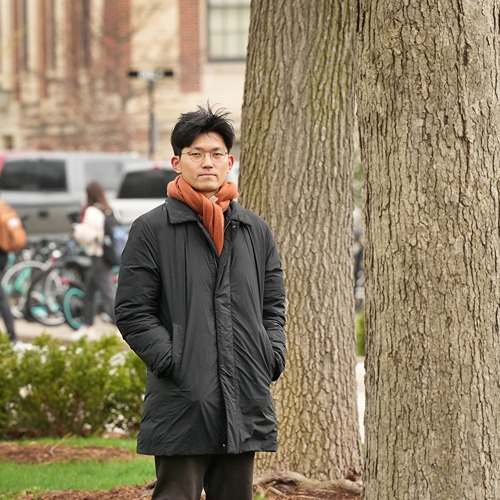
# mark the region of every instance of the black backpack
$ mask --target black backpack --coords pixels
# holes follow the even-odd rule
[[[118,221],[112,212],[105,213],[103,249],[103,259],[108,265],[113,266],[120,265],[123,251],[128,238],[128,231],[126,227]]]

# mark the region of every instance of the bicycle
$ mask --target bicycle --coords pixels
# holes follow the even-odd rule
[[[29,241],[27,247],[20,252],[16,253],[9,253],[7,266],[1,280],[1,284],[10,306],[13,316],[18,319],[24,318],[28,291],[35,276],[36,276],[45,269],[47,261],[57,252],[58,243],[46,240],[40,240],[38,241]]]
[[[84,325],[83,317],[83,313],[85,292],[83,283],[79,281],[72,281],[69,285],[64,294],[62,304],[63,315],[67,324],[76,331]],[[114,266],[112,269],[112,282],[117,286],[119,266]],[[101,311],[101,314],[107,322],[111,322],[111,319],[105,313]]]
[[[67,290],[74,282],[82,282],[84,279],[85,272],[91,265],[91,258],[85,255],[67,255],[54,260],[33,279],[28,292],[25,309],[25,313],[31,318],[46,326],[55,326],[63,324],[66,321],[63,310],[63,299]]]

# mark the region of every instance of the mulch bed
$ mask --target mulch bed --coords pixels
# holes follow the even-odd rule
[[[87,446],[83,447],[71,446],[67,446],[62,444],[50,445],[36,444],[0,443],[0,459],[4,461],[7,460],[22,464],[58,463],[74,461],[96,461],[103,462],[115,459],[124,460],[133,460],[136,455],[134,451],[114,447],[100,446]]]

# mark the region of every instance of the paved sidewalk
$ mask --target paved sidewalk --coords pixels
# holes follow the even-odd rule
[[[15,320],[16,333],[19,340],[26,343],[32,342],[35,338],[43,333],[46,333],[58,339],[65,344],[75,340],[76,336],[76,331],[74,330],[65,323],[63,325],[51,327],[52,326],[45,326],[37,322],[27,322],[26,320]],[[116,326],[102,321],[99,317],[96,317],[94,327],[97,332],[102,335],[113,333],[118,333]]]

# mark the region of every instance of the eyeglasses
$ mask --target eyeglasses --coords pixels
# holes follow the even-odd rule
[[[201,151],[192,151],[184,153],[181,153],[181,155],[188,155],[193,162],[200,162],[204,159],[206,154],[208,154],[214,163],[219,163],[223,161],[228,153],[221,150],[217,150],[208,152],[199,150]]]

